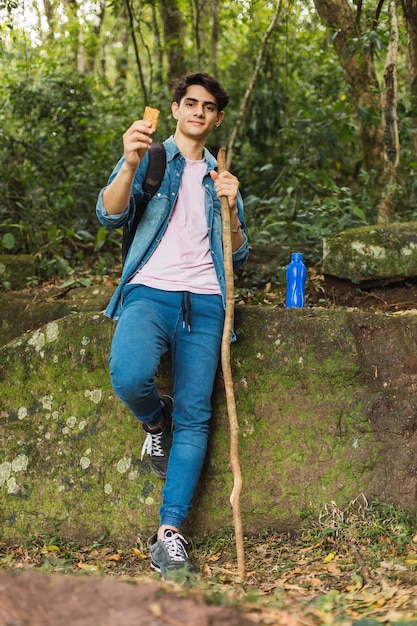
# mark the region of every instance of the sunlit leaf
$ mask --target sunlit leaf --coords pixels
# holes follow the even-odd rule
[[[96,565],[92,564],[82,563],[78,563],[77,565],[79,569],[80,569],[87,572],[94,572],[98,570],[98,568]]]
[[[145,554],[138,549],[137,548],[133,548],[132,551],[133,554],[138,557],[142,559],[144,559],[148,558],[148,555]]]
[[[15,236],[11,233],[5,233],[2,238],[2,244],[4,249],[9,251],[13,249],[15,247],[16,241]]]
[[[331,552],[323,559],[323,563],[328,563],[333,560],[337,557],[337,553],[335,552]]]

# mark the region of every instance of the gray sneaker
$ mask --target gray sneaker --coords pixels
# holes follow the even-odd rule
[[[173,530],[167,529],[164,533],[164,538],[161,540],[157,540],[157,535],[153,536],[150,542],[151,563],[151,567],[161,574],[166,580],[174,580],[178,582],[189,578],[195,574],[195,569],[188,557],[185,547],[187,543],[183,536]]]
[[[162,428],[157,430],[149,430],[144,423],[143,427],[146,433],[146,438],[142,448],[141,460],[147,452],[151,468],[158,478],[165,478],[167,469],[169,455],[171,450],[173,434],[172,433],[172,417],[173,399],[170,395],[165,395],[160,398],[161,402],[162,412],[164,419],[164,424]]]

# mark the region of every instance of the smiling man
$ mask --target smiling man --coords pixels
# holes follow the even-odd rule
[[[142,424],[146,435],[143,451],[147,453],[152,470],[166,482],[163,489],[159,529],[150,542],[151,565],[167,579],[180,569],[187,577],[195,571],[186,551],[186,541],[181,534],[181,527],[189,512],[206,453],[211,413],[211,396],[220,353],[225,311],[225,288],[220,197],[227,197],[230,213],[234,268],[240,266],[249,255],[238,179],[229,172],[216,173],[216,160],[204,146],[209,134],[221,124],[229,97],[219,82],[208,74],[199,72],[186,75],[177,81],[171,110],[176,123],[175,133],[163,143],[167,160],[164,178],[158,191],[150,201],[138,226],[127,256],[120,282],[106,310],[106,315],[117,320],[110,356],[110,372],[114,391]],[[118,228],[133,221],[137,206],[135,198],[141,200],[153,131],[149,122],[138,120],[123,135],[124,153],[98,197],[97,214],[101,223],[110,228]],[[161,357],[167,350],[171,351],[173,395],[159,395],[155,380]]]

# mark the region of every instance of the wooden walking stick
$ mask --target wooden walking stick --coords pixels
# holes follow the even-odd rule
[[[230,223],[230,213],[228,200],[225,196],[220,198],[222,219],[222,235],[226,290],[226,307],[221,349],[221,362],[224,380],[227,407],[230,429],[230,460],[234,481],[234,486],[230,498],[234,522],[238,570],[238,574],[243,580],[245,577],[245,566],[243,532],[240,505],[240,495],[242,487],[242,482],[238,448],[238,439],[239,427],[236,408],[230,358],[230,343],[234,317],[234,285]],[[226,149],[222,146],[218,152],[217,160],[219,173],[226,171]]]

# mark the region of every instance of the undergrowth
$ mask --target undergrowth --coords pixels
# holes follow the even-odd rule
[[[237,574],[236,551],[233,527],[224,528],[192,540],[190,555],[199,573],[196,579],[180,587],[177,591],[202,598],[208,603],[236,607],[260,624],[282,623],[274,620],[274,616],[285,609],[308,615],[310,624],[377,624],[383,622],[417,624],[417,514],[374,500],[370,502],[361,494],[342,508],[334,502],[325,503],[317,516],[308,510],[300,528],[289,531],[268,528],[260,535],[245,535],[246,578],[242,581]],[[127,548],[119,546],[104,536],[83,546],[62,540],[57,533],[29,539],[21,545],[0,544],[0,568],[4,570],[28,570],[59,574],[118,577],[125,580],[159,582],[159,575],[151,573],[146,538],[138,539],[137,545]]]

